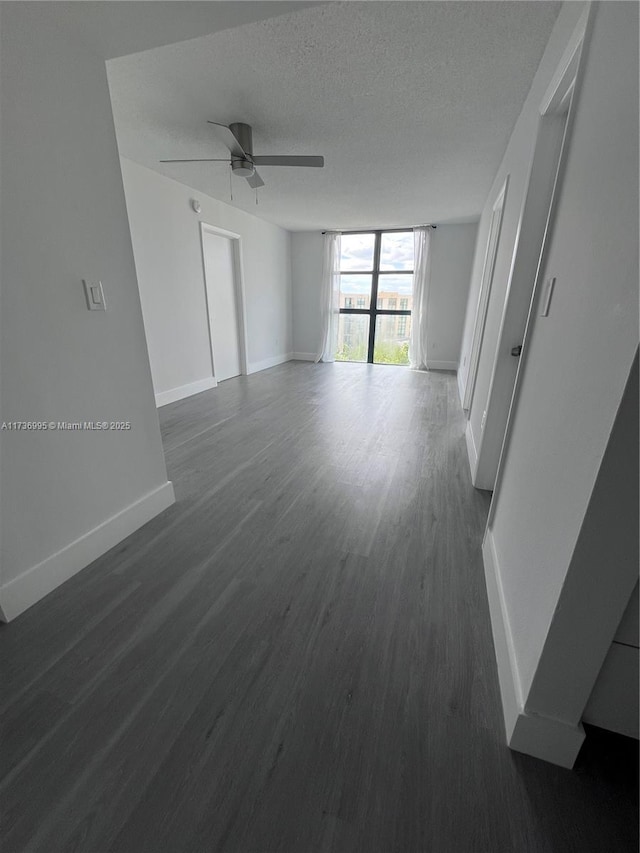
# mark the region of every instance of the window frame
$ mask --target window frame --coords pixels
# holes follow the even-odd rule
[[[369,324],[369,334],[367,356],[367,363],[374,364],[374,359],[376,320],[378,316],[411,316],[412,310],[392,309],[382,309],[377,307],[380,277],[388,275],[414,275],[415,269],[415,256],[413,270],[380,270],[380,263],[382,235],[389,233],[413,233],[413,228],[405,228],[391,229],[366,229],[354,231],[343,231],[343,235],[366,234],[374,234],[373,269],[363,270],[340,270],[340,276],[345,275],[371,275],[371,281],[370,308],[340,308],[338,313],[349,315],[368,315],[370,319]]]

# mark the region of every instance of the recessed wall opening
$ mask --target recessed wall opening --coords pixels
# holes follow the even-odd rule
[[[202,222],[200,227],[209,332],[213,377],[218,382],[247,373],[246,329],[244,289],[242,270],[242,248],[240,235]]]
[[[338,322],[338,338],[335,360],[343,362],[362,362],[408,366],[412,315],[414,268],[414,235],[411,229],[343,232],[341,240],[339,317]]]

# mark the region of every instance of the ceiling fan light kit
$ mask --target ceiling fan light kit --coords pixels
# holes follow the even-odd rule
[[[296,156],[282,155],[254,156],[253,151],[252,129],[250,125],[238,122],[232,123],[228,126],[211,121],[207,122],[213,126],[217,136],[230,151],[231,158],[223,160],[219,158],[204,158],[169,160],[161,160],[162,163],[189,162],[230,162],[232,171],[236,175],[246,178],[250,186],[255,189],[264,186],[264,182],[256,170],[256,166],[285,166],[322,168],[324,164],[324,158],[320,156]]]

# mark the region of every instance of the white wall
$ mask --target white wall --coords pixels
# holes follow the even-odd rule
[[[38,14],[38,4],[3,5],[1,57],[2,164],[2,415],[6,421],[130,421],[131,431],[2,432],[2,546],[0,603],[5,617],[12,618],[174,500],[167,478],[155,405],[104,63]],[[107,312],[88,312],[81,279],[101,279],[105,290]]]
[[[470,428],[475,446],[480,446],[482,417],[487,402],[505,296],[518,232],[518,226],[527,188],[539,117],[539,106],[560,61],[563,53],[583,11],[584,3],[570,2],[563,5],[537,71],[488,196],[480,219],[461,348],[458,381],[462,400],[467,380],[475,316],[493,205],[508,175],[509,182],[503,214],[500,238],[496,256],[492,289],[487,314],[483,348],[480,355],[473,401],[470,413]]]
[[[475,243],[477,223],[438,226],[431,234],[431,285],[429,303],[428,341],[429,365],[435,369],[456,369],[457,365]],[[291,250],[293,291],[292,296],[294,329],[293,336],[293,352],[303,356],[317,353],[321,334],[320,311],[320,285],[322,269],[322,236],[320,232],[298,232],[292,234]]]
[[[200,221],[240,234],[242,242],[249,373],[288,360],[292,346],[290,235],[285,230],[163,176],[125,158],[121,158],[125,192],[155,392],[159,404],[212,386],[212,372],[200,234]],[[201,214],[196,214],[189,203],[193,197],[201,203]]]
[[[546,713],[562,719],[579,719],[592,690],[595,671],[600,670],[598,681],[606,675],[607,689],[598,690],[599,717],[590,721],[607,727],[607,713],[611,721],[627,719],[623,733],[638,736],[638,663],[637,580],[640,563],[639,548],[639,418],[638,359],[637,355],[627,383],[581,527],[556,609],[563,616],[552,621],[527,701],[534,708],[543,707]],[[613,661],[629,661],[629,671],[620,673],[617,684],[613,672],[603,673],[600,667],[608,653]],[[624,620],[635,579],[635,625],[631,614]],[[573,688],[570,692],[563,689],[569,667]],[[620,641],[635,643],[635,649],[619,646]]]
[[[293,232],[291,236],[292,290],[293,329],[293,352],[300,357],[313,358],[318,354],[322,334],[321,321],[321,283],[323,238],[321,232]]]
[[[459,356],[477,232],[477,223],[454,225],[439,225],[431,234],[431,285],[429,294],[427,331],[428,365],[434,368],[457,370]]]
[[[574,573],[569,570],[638,344],[638,8],[635,3],[596,4],[592,37],[587,49],[584,75],[578,91],[574,126],[543,274],[557,279],[549,317],[536,319],[523,356],[519,393],[491,512],[487,538],[493,550],[504,618],[510,638],[513,674],[528,714],[576,726],[576,697],[583,695],[587,678],[593,682],[637,579],[637,570],[616,559],[581,562]],[[609,500],[626,519],[629,504],[621,490],[610,491]],[[571,648],[549,648],[550,626],[557,636],[571,636]],[[570,580],[574,594],[574,608],[561,601]],[[548,682],[556,685],[552,703],[539,684]],[[537,687],[533,705],[526,704],[534,683]],[[593,602],[597,603],[597,618],[593,618]],[[610,531],[603,522],[602,536]]]

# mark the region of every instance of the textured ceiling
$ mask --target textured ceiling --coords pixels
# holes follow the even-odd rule
[[[40,20],[48,20],[50,27],[66,30],[87,49],[105,59],[109,59],[189,39],[312,6],[318,2],[296,2],[292,0],[243,0],[239,2],[226,2],[219,0],[124,0],[117,2],[111,0],[61,0],[28,0],[20,4]]]
[[[229,169],[224,163],[159,165],[160,158],[225,157],[226,149],[214,138],[206,119],[226,124],[239,121],[253,125],[255,154],[320,154],[325,156],[325,169],[260,168],[266,186],[259,191],[259,207],[244,178],[233,177],[233,204],[289,229],[385,227],[470,220],[478,216],[526,96],[561,4],[536,2],[332,2],[110,61],[108,69],[118,141],[122,155],[216,198],[229,202]]]

